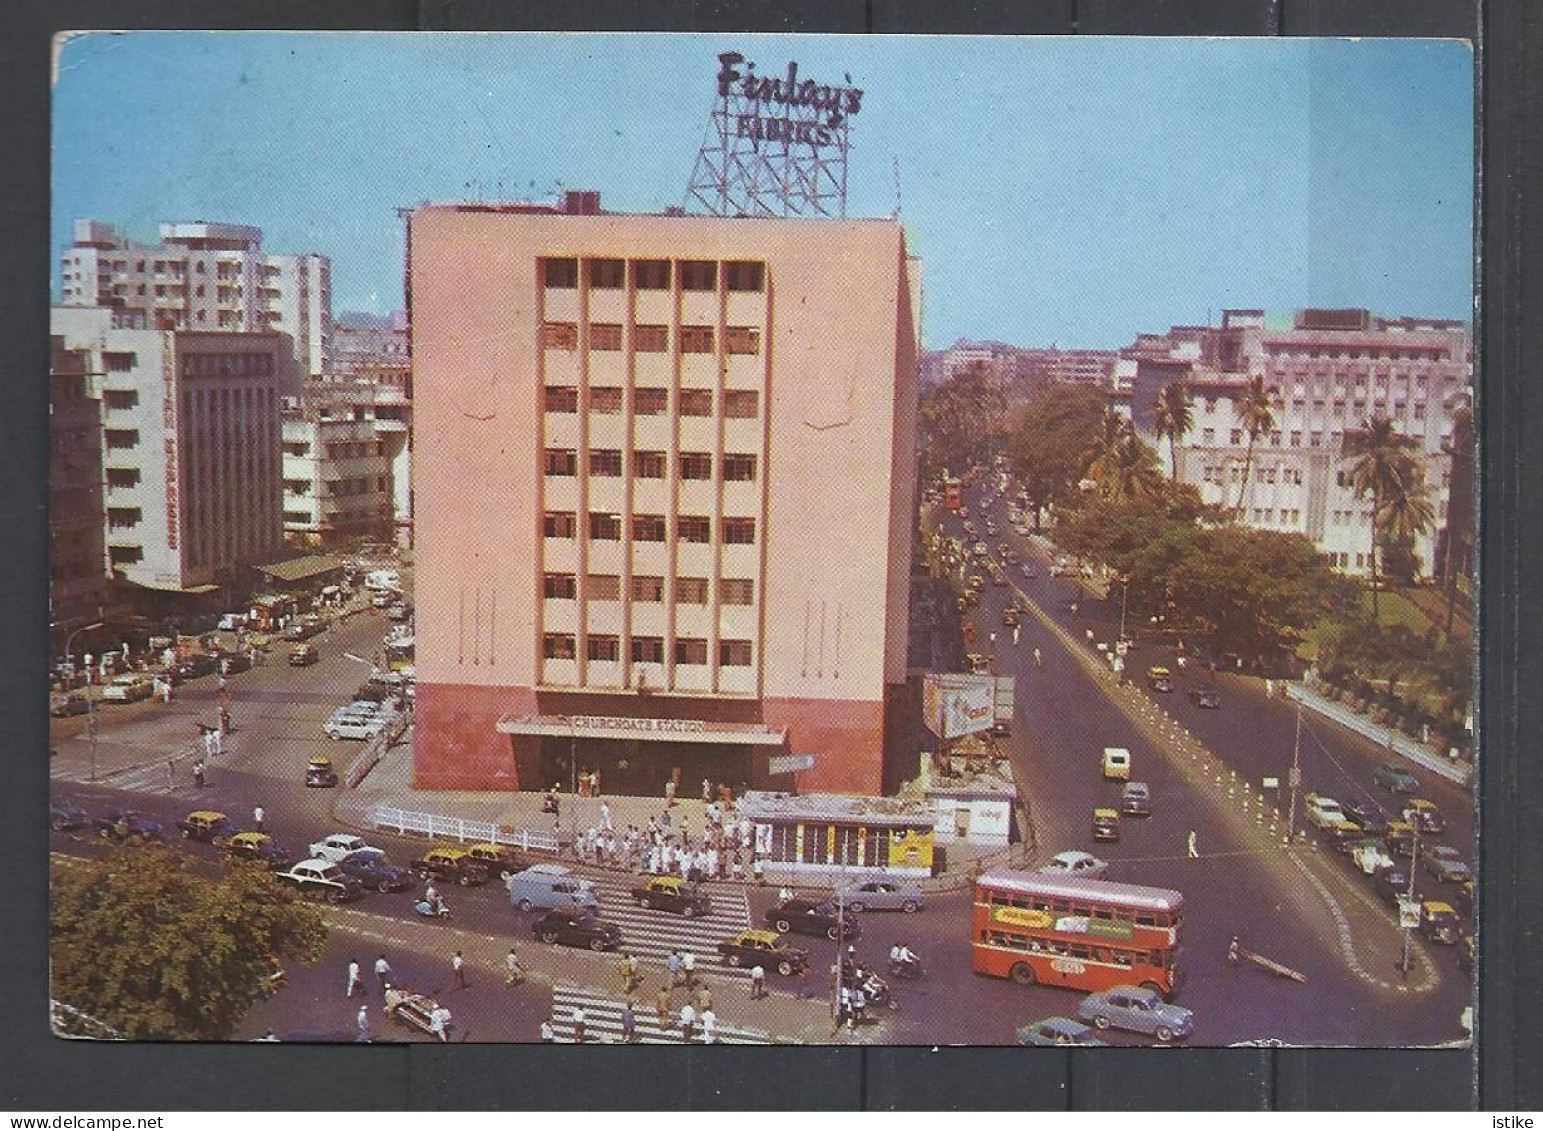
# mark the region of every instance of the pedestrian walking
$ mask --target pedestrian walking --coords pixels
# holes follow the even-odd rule
[[[602,801],[600,807],[601,827],[608,831],[613,830],[613,821],[612,812],[608,802]]]
[[[1014,624],[1012,635],[1012,642],[1015,647],[1019,644],[1020,636],[1020,626]]]
[[[670,987],[681,985],[682,975],[682,960],[678,950],[672,949],[666,961],[667,971],[670,977]]]
[[[351,959],[348,966],[346,996],[352,998],[356,989],[363,995],[364,987],[362,980],[360,965],[356,959]]]
[[[586,1014],[582,1008],[575,1007],[572,1012],[573,1043],[581,1044],[586,1042]]]
[[[685,985],[688,989],[695,985],[695,957],[692,951],[684,951],[681,956],[682,977]]]
[[[542,1020],[540,1027],[540,1039],[542,1043],[556,1043],[556,1038],[555,1029],[552,1018],[550,1015]]]
[[[682,1043],[688,1044],[692,1042],[696,1020],[696,1011],[689,1002],[682,1006],[679,1015],[679,1019]]]
[[[662,1030],[667,1028],[672,1004],[669,986],[661,986],[656,995],[656,1012],[658,1028]]]
[[[370,1036],[368,1004],[362,1004],[356,1016],[357,1030],[356,1043],[370,1043]]]
[[[1273,679],[1266,679],[1265,683],[1266,687],[1267,698],[1274,698],[1274,683]]]
[[[202,789],[206,786],[207,774],[205,762],[200,758],[195,764],[193,768],[193,775],[196,788]]]
[[[697,990],[697,1008],[700,1013],[710,1009],[712,1005],[712,997],[710,989],[704,985]]]
[[[765,972],[763,967],[758,964],[751,969],[751,991],[750,995],[753,1000],[757,1000],[765,996]]]
[[[264,831],[265,811],[261,805],[254,806],[253,814],[254,830],[260,832]]]
[[[620,963],[620,968],[623,984],[623,993],[630,996],[636,989],[640,981],[637,959],[629,953],[623,953]]]
[[[392,971],[389,963],[384,954],[380,954],[374,965],[374,970],[382,993],[389,988]]]
[[[505,960],[506,974],[505,985],[512,986],[521,983],[524,979],[524,973],[518,958],[516,949],[511,946]]]
[[[636,1043],[636,1018],[633,999],[629,997],[624,1005],[621,1015],[622,1039],[624,1043]]]
[[[1092,645],[1094,638],[1094,630],[1090,627],[1085,629],[1085,636],[1088,643]]]
[[[760,857],[757,856],[752,859],[752,875],[755,882],[758,886],[764,886],[765,880],[764,864]]]
[[[800,983],[798,993],[799,1000],[807,1000],[809,992],[809,969],[806,963],[800,970]]]
[[[713,1044],[715,1039],[716,1014],[709,1008],[701,1011],[700,1020],[702,1035],[702,1044]]]
[[[702,800],[706,803],[711,802],[712,798],[712,794],[711,783],[709,779],[704,778],[702,784]]]
[[[1226,958],[1229,968],[1236,968],[1239,964],[1241,956],[1240,951],[1240,943],[1238,935],[1233,935],[1230,941]]]
[[[466,977],[464,957],[461,951],[457,949],[452,958],[452,968],[453,972],[452,983],[452,989],[469,989],[469,984]]]
[[[167,791],[171,792],[175,787],[175,761],[169,758],[166,764]]]
[[[442,1044],[448,1042],[448,1033],[451,1023],[451,1013],[447,1007],[440,1005],[430,1012],[430,1030]]]
[[[1189,858],[1199,858],[1197,843],[1197,834],[1195,830],[1191,829],[1188,835],[1187,852]]]

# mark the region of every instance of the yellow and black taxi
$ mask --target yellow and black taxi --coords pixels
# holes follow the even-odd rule
[[[1117,809],[1100,807],[1093,810],[1092,819],[1092,836],[1095,841],[1117,841],[1121,839],[1120,814]]]
[[[1421,905],[1419,930],[1428,940],[1445,945],[1456,945],[1463,935],[1462,922],[1456,911],[1450,904],[1435,900],[1424,900]]]
[[[319,659],[319,654],[315,645],[308,643],[300,643],[291,648],[288,657],[288,663],[292,666],[307,666],[317,663]]]
[[[339,779],[330,757],[326,755],[315,755],[310,758],[305,772],[305,783],[306,787],[325,788],[331,788],[338,785]]]
[[[222,848],[239,830],[225,813],[211,810],[198,810],[189,813],[179,821],[177,826],[184,839],[209,843]]]
[[[234,858],[255,861],[272,870],[282,869],[292,857],[270,834],[249,831],[236,833],[229,837],[224,846],[226,852]]]
[[[1147,682],[1150,689],[1160,693],[1170,693],[1174,691],[1174,685],[1172,672],[1168,667],[1161,665],[1154,665],[1148,668],[1147,677]]]
[[[1401,809],[1404,820],[1413,824],[1417,823],[1422,836],[1429,835],[1439,835],[1447,829],[1445,819],[1437,806],[1428,799],[1415,797],[1404,802]]]
[[[490,842],[484,842],[468,845],[465,851],[470,858],[485,869],[489,877],[503,881],[528,867],[529,862],[510,847]]]
[[[1408,821],[1391,821],[1384,831],[1384,842],[1392,855],[1412,858],[1414,851],[1415,828]]]
[[[735,967],[753,967],[758,965],[775,971],[782,976],[792,976],[806,969],[809,963],[808,952],[781,941],[777,932],[752,927],[718,943],[717,948],[724,964]]]
[[[711,904],[709,898],[697,885],[688,882],[677,876],[657,876],[648,878],[646,883],[631,890],[632,899],[645,910],[664,910],[690,918],[711,913]]]
[[[455,847],[435,847],[411,863],[410,870],[421,879],[430,879],[470,886],[482,884],[488,880],[489,873],[486,867],[472,856],[466,849]]]

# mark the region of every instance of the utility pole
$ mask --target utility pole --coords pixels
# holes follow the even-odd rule
[[[1417,812],[1410,821],[1412,832],[1410,862],[1408,872],[1408,884],[1405,895],[1406,905],[1418,906],[1415,901],[1416,867],[1419,855],[1420,818]],[[1412,927],[1409,920],[1417,913],[1401,908],[1402,950],[1400,969],[1403,980],[1406,982],[1411,963],[1411,941]]]
[[[1302,707],[1299,700],[1297,709],[1292,765],[1288,777],[1290,796],[1286,842],[1288,845],[1294,835],[1298,792],[1301,780],[1300,759],[1300,740],[1302,716]]]

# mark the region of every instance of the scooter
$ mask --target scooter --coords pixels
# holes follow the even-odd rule
[[[414,903],[414,912],[423,917],[448,919],[450,915],[450,910],[443,900],[436,900],[432,902],[425,898],[421,898]]]
[[[889,963],[889,974],[897,980],[918,981],[926,978],[926,973],[920,958],[913,957],[910,961],[893,962]]]

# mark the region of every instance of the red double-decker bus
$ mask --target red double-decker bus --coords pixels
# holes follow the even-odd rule
[[[946,478],[943,484],[943,503],[946,508],[952,510],[958,510],[963,501],[963,486],[959,478]]]
[[[1180,892],[1167,889],[998,868],[982,875],[976,883],[972,919],[972,969],[977,973],[1007,978],[1025,986],[1038,983],[1087,991],[1105,990],[1117,985],[1140,985],[1171,995],[1179,981],[1177,954],[1182,937],[1184,899]]]

